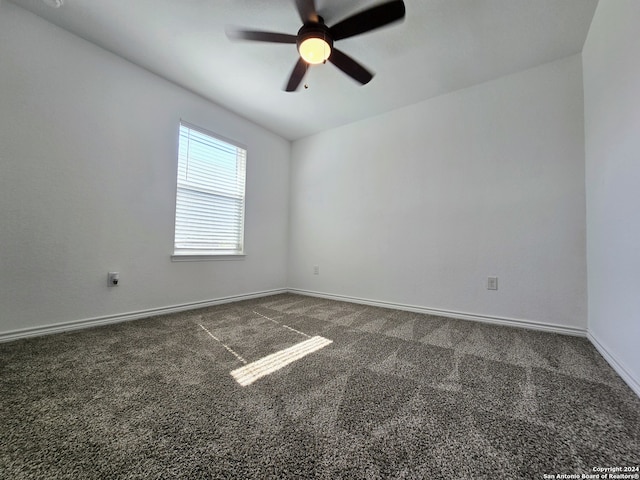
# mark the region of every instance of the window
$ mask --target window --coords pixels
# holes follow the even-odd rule
[[[174,248],[175,257],[226,255],[243,255],[243,243],[245,192],[246,150],[238,146],[216,137],[202,129],[181,122],[179,130],[179,143]]]

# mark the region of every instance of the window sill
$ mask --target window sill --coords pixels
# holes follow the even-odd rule
[[[175,253],[171,255],[171,262],[182,262],[205,261],[232,260],[243,260],[247,256],[243,253],[228,253],[206,254],[184,253]]]

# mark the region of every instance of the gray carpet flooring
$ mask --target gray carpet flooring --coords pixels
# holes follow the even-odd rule
[[[480,479],[542,479],[544,475],[593,474],[592,468],[640,465],[640,401],[586,339],[286,294],[258,299],[102,327],[0,344],[0,479],[263,479],[270,478],[373,479],[377,478]],[[229,373],[247,364],[307,339],[304,335],[324,337],[334,342],[246,386],[240,386]]]

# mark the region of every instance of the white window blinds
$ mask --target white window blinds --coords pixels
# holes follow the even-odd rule
[[[179,144],[174,248],[174,254],[193,255],[243,254],[243,244],[246,162],[246,150],[217,138],[206,132],[181,121],[179,132]]]

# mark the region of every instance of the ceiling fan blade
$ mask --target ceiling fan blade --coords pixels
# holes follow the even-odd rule
[[[311,22],[315,23],[319,21],[319,20],[314,0],[296,0],[296,5],[301,21],[302,19],[303,24]]]
[[[355,14],[336,24],[329,29],[331,35],[334,41],[355,36],[381,27],[404,18],[406,10],[403,0],[393,0]]]
[[[258,31],[248,30],[233,28],[227,28],[226,31],[227,37],[233,40],[244,40],[266,42],[276,43],[295,44],[297,40],[297,36],[288,34],[274,32]]]
[[[352,58],[334,47],[328,60],[345,73],[363,85],[368,83],[373,78],[373,74],[366,69]]]
[[[308,65],[302,58],[299,58],[291,74],[287,84],[284,91],[291,92],[296,90],[300,84],[306,73]]]

